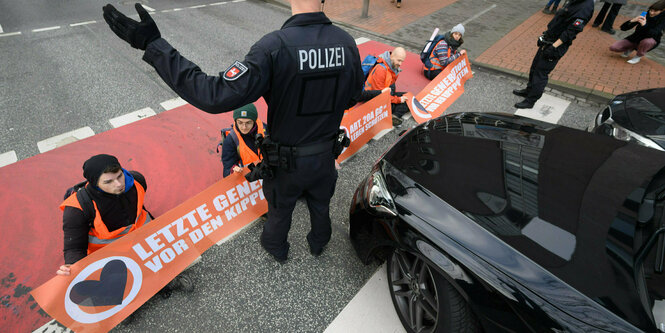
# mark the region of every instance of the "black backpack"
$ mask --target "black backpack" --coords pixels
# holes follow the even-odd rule
[[[422,63],[428,68],[432,68],[432,64],[429,59],[432,52],[436,45],[443,39],[444,39],[444,34],[440,34],[436,36],[432,40],[428,40],[426,44],[420,54],[420,58]]]
[[[76,196],[81,206],[85,219],[90,222],[91,226],[95,216],[95,211],[93,203],[90,195],[88,191],[85,186],[89,182],[83,181],[67,189],[64,196],[64,201],[74,193],[76,193]]]

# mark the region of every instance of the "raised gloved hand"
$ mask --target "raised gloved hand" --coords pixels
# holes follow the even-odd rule
[[[113,32],[119,37],[129,43],[132,47],[145,50],[149,43],[161,37],[159,30],[147,11],[139,3],[135,3],[135,8],[139,15],[141,21],[139,22],[127,17],[110,4],[103,7],[103,17]]]
[[[544,58],[547,60],[553,60],[558,58],[559,56],[558,50],[554,47],[551,45],[546,45],[543,49],[542,53]]]

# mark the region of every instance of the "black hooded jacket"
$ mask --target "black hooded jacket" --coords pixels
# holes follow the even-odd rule
[[[632,42],[638,44],[642,40],[648,38],[653,38],[656,42],[654,48],[659,45],[665,28],[665,11],[654,17],[646,16],[646,24],[643,26],[636,22],[630,22],[630,20],[623,23],[619,28],[623,31],[627,31],[637,26],[634,33],[624,38]]]

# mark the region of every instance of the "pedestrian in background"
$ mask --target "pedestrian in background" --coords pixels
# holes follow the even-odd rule
[[[399,8],[401,8],[401,0],[391,0],[391,3],[396,3],[396,7]]]
[[[659,45],[661,40],[662,35],[665,28],[665,0],[660,0],[650,6],[645,15],[641,15],[624,22],[620,27],[623,32],[635,28],[635,32],[627,37],[612,44],[609,49],[615,52],[623,52],[622,57],[628,57],[633,50],[637,50],[636,56],[627,61],[630,64],[637,64],[645,54]]]
[[[593,22],[592,27],[597,27],[602,24],[601,30],[612,35],[616,33],[616,30],[613,29],[613,25],[616,18],[622,5],[626,4],[626,0],[602,0],[604,4]]]
[[[549,1],[545,7],[542,11],[543,13],[548,14],[553,14],[557,11],[560,0],[549,0]]]
[[[537,41],[538,49],[532,63],[529,73],[529,80],[525,89],[519,89],[513,90],[513,94],[526,98],[522,102],[516,103],[515,107],[519,109],[528,109],[533,108],[534,104],[542,95],[548,80],[548,76],[571,45],[577,34],[581,32],[593,15],[594,5],[594,0],[569,0],[561,10],[557,11],[554,17],[548,24],[547,29]]]

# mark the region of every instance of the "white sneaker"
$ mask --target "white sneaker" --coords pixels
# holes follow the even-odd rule
[[[627,50],[629,51],[625,51],[621,56],[621,57],[626,58],[629,56],[632,51],[633,50]]]
[[[640,62],[641,58],[642,57],[636,56],[631,59],[627,61],[630,64],[638,64],[636,63]]]

